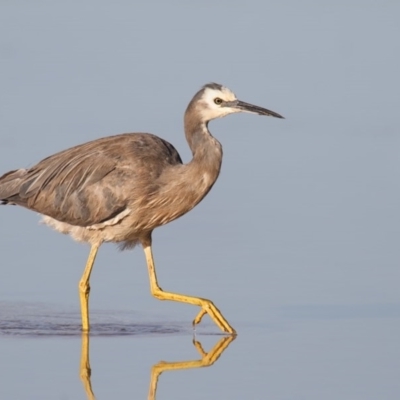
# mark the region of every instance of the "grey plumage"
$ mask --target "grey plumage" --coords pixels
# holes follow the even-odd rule
[[[47,215],[60,221],[80,226],[88,226],[106,221],[119,211],[125,210],[130,201],[135,201],[144,195],[136,192],[142,179],[157,179],[165,168],[182,163],[179,155],[173,146],[155,135],[135,133],[107,137],[86,143],[55,154],[43,160],[30,169],[13,171],[0,177],[0,198],[5,202],[11,202]],[[151,187],[145,186],[147,196],[154,195],[155,185]],[[127,191],[121,190],[128,182],[133,190]]]
[[[96,250],[104,242],[117,242],[123,248],[129,248],[140,242],[146,250],[151,244],[151,234],[154,229],[185,214],[200,202],[213,186],[219,174],[222,160],[222,146],[208,131],[208,121],[236,112],[248,112],[282,118],[278,113],[239,101],[231,91],[221,85],[213,83],[204,86],[191,100],[185,113],[184,123],[186,138],[194,156],[188,164],[184,164],[175,148],[168,142],[154,135],[146,133],[130,133],[102,138],[73,147],[46,158],[31,168],[11,171],[0,177],[0,203],[18,205],[42,214],[45,223],[63,233],[69,234],[76,240],[90,243]],[[153,263],[151,253],[147,253],[149,263]],[[231,331],[228,322],[223,329]],[[88,290],[87,278],[84,287]]]

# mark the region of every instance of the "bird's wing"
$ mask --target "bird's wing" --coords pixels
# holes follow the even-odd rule
[[[164,166],[181,162],[179,155],[171,144],[153,135],[145,134],[124,134],[100,139],[71,148],[46,158],[30,169],[13,171],[0,177],[0,200],[6,203],[20,205],[56,219],[56,220],[79,226],[88,226],[104,222],[113,218],[128,207],[129,202],[133,202],[138,195],[143,196],[146,189],[142,184],[150,183],[159,175]]]
[[[117,214],[125,208],[125,201],[107,202],[107,207],[102,206],[102,193],[98,192],[96,198],[88,196],[95,184],[100,182],[115,169],[117,160],[110,157],[105,148],[81,148],[85,151],[68,151],[56,154],[42,161],[32,168],[26,171],[26,175],[20,185],[19,190],[14,202],[22,205],[63,222],[80,226],[86,226],[103,221]],[[90,204],[91,200],[96,202]]]

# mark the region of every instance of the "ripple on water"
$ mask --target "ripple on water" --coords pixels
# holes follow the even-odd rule
[[[43,336],[79,336],[82,334],[80,316],[77,312],[73,312],[68,310],[55,308],[40,304],[10,303],[0,302],[0,335],[17,337],[20,336],[30,336],[34,337]],[[173,324],[161,321],[139,322],[144,320],[140,315],[136,315],[132,312],[115,311],[91,311],[91,336],[117,336],[140,335],[175,334],[189,333],[190,329],[186,324]]]

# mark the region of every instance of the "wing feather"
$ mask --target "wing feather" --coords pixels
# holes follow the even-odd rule
[[[96,140],[62,151],[44,159],[30,169],[12,171],[0,177],[0,202],[11,204],[17,204],[36,211],[60,221],[79,226],[89,226],[109,220],[124,210],[140,196],[146,196],[146,191],[162,172],[165,167],[182,163],[179,155],[173,146],[159,137],[149,134],[123,134]]]

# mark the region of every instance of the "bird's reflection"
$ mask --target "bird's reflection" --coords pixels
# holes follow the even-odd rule
[[[157,384],[160,376],[163,372],[167,371],[197,368],[208,367],[214,364],[235,338],[235,336],[224,336],[219,340],[209,352],[205,352],[200,342],[194,339],[193,338],[193,343],[201,357],[200,359],[174,362],[161,361],[154,365],[151,370],[148,400],[155,400],[156,398]],[[82,345],[80,367],[80,375],[88,400],[95,400],[95,396],[91,384],[91,370],[89,356],[89,334],[83,332],[82,337]]]

